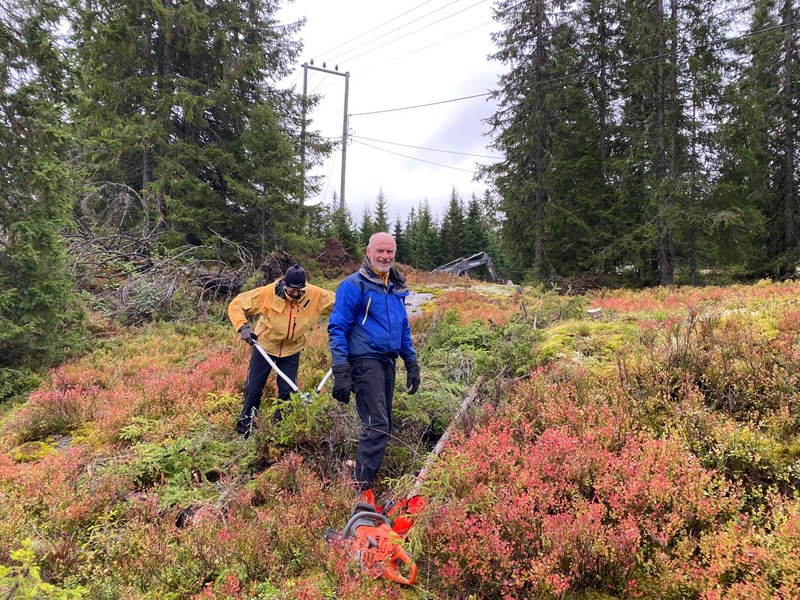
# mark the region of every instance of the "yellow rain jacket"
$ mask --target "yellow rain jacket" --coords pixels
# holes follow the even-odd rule
[[[232,300],[228,308],[228,316],[237,332],[254,317],[260,317],[252,331],[258,336],[259,343],[268,354],[278,357],[289,356],[302,350],[306,342],[306,336],[320,317],[331,313],[336,294],[313,285],[307,285],[304,293],[299,300],[291,300],[288,296],[284,299],[275,293],[275,288],[282,278],[271,284],[241,293]]]

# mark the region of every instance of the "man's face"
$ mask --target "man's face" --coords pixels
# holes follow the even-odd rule
[[[285,292],[287,296],[293,300],[299,300],[302,295],[305,288],[301,289],[286,287]]]
[[[396,244],[391,236],[386,235],[384,236],[377,236],[367,248],[366,253],[368,259],[374,270],[379,273],[384,274],[388,273],[394,263],[396,248]]]

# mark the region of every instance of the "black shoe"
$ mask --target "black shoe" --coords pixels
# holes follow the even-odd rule
[[[253,427],[251,422],[244,421],[242,420],[238,420],[236,429],[238,434],[244,436],[245,440],[249,438],[252,432]]]

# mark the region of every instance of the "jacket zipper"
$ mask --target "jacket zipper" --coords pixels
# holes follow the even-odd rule
[[[372,298],[370,297],[369,296],[367,305],[365,310],[365,314],[363,319],[360,325],[364,325],[367,319],[371,303]]]
[[[278,356],[282,356],[282,352],[283,346],[285,341],[289,339],[293,336],[293,329],[294,329],[292,320],[293,310],[293,303],[289,303],[290,311],[288,318],[286,337],[281,342],[279,346],[279,351]],[[296,328],[296,318],[294,325]]]

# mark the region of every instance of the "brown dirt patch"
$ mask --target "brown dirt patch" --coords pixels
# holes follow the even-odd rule
[[[358,269],[359,265],[346,251],[337,237],[330,237],[325,240],[325,244],[322,251],[316,258],[317,263],[324,276],[330,278],[340,278],[349,275]]]

